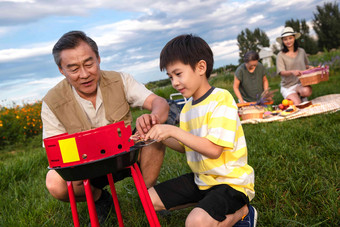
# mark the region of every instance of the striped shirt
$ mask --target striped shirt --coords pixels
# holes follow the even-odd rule
[[[227,184],[237,190],[242,192],[249,197],[250,201],[254,197],[255,193],[254,188],[254,170],[247,163],[247,148],[244,133],[238,115],[238,110],[235,102],[231,94],[226,90],[212,87],[203,97],[198,100],[193,101],[192,98],[186,103],[181,112],[180,117],[180,128],[194,135],[206,138],[215,144],[224,147],[223,151],[219,158],[215,159],[211,159],[185,146],[185,151],[188,164],[195,175],[195,182],[201,190],[205,190],[215,185],[223,184]]]

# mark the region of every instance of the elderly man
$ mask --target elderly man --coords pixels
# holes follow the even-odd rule
[[[136,119],[136,129],[142,138],[154,124],[165,122],[168,116],[169,107],[166,100],[154,94],[139,83],[129,74],[112,71],[100,71],[100,58],[97,45],[91,38],[81,31],[72,31],[63,35],[54,46],[53,55],[59,70],[66,78],[50,90],[43,99],[42,109],[43,133],[44,138],[68,132],[69,134],[114,123],[120,121],[124,121],[126,125],[131,124],[132,118],[130,107],[142,107],[150,111],[150,114],[144,114]],[[163,161],[165,146],[155,143],[143,148],[138,161],[147,187],[153,186],[156,182]],[[107,180],[105,176],[91,180],[92,190],[99,219],[101,223],[105,220],[112,205],[112,199],[110,194],[102,188],[108,184]],[[49,170],[46,177],[46,186],[52,196],[62,201],[68,201],[67,184],[55,170]],[[82,182],[74,181],[73,185],[77,201],[86,201],[85,194]],[[126,173],[121,173],[114,176],[116,181],[124,178]]]

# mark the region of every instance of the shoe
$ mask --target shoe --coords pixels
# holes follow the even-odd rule
[[[99,224],[102,225],[104,224],[107,219],[111,209],[115,209],[114,208],[113,200],[111,195],[108,191],[104,190],[102,190],[102,193],[100,197],[96,202],[95,200],[95,206],[98,218]]]
[[[253,206],[249,205],[248,206],[249,211],[248,214],[235,224],[234,227],[255,227],[257,222],[257,212],[255,208]]]

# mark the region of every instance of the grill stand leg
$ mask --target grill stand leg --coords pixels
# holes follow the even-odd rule
[[[77,209],[77,207],[74,193],[73,188],[72,182],[71,181],[67,181],[67,185],[68,189],[69,198],[72,214],[74,225],[76,227],[80,227],[78,214]]]
[[[86,197],[89,213],[91,225],[93,227],[99,227],[99,223],[96,210],[91,188],[90,181],[89,179],[85,179],[87,180],[83,180],[83,182],[85,190]]]
[[[142,175],[138,166],[135,162],[132,166],[130,166],[132,176],[138,193],[142,203],[144,209],[148,220],[150,225],[150,227],[160,227],[160,224],[153,206],[145,184]]]
[[[113,178],[111,173],[110,172],[107,176],[109,183],[113,200],[117,217],[119,225],[119,227],[124,227],[123,220],[119,204],[116,191],[114,184]]]

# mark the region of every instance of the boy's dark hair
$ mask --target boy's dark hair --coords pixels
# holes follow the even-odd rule
[[[98,47],[94,40],[87,36],[84,32],[80,31],[71,31],[69,32],[64,34],[57,42],[54,46],[52,52],[54,57],[55,63],[59,66],[57,67],[61,67],[61,62],[60,55],[61,51],[65,50],[66,49],[71,49],[75,48],[79,45],[81,41],[83,41],[89,45],[96,55],[98,59],[99,57]]]
[[[196,66],[196,65],[200,60],[204,60],[207,64],[206,77],[209,78],[211,74],[213,67],[214,60],[212,51],[208,44],[201,38],[197,36],[190,34],[184,34],[186,35],[181,35],[174,38],[167,43],[162,50],[160,54],[160,69],[161,71],[165,70],[166,66],[177,61],[179,61],[185,64],[189,64],[194,71]]]
[[[258,61],[259,59],[259,54],[256,52],[252,50],[251,50],[247,52],[246,53],[243,58],[244,62],[247,63],[251,61],[256,61],[254,60]]]
[[[284,44],[282,40],[282,52],[287,53],[289,51],[285,44]],[[294,43],[294,52],[296,52],[297,51],[299,46],[297,41],[295,38]]]

